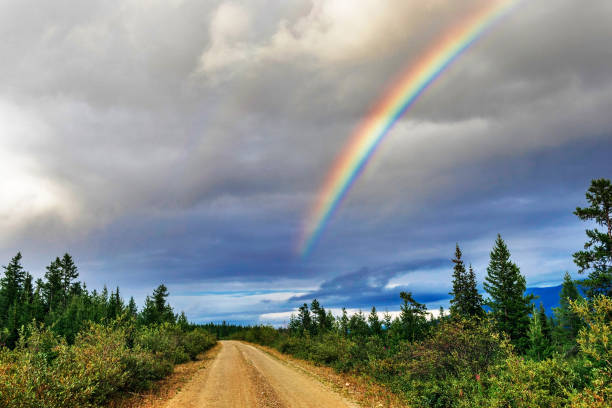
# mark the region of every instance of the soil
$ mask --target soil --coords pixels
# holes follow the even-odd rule
[[[267,407],[276,408],[340,408],[355,407],[357,406],[318,381],[314,376],[294,367],[251,345],[235,341],[220,341],[221,347],[213,362],[205,368],[196,372],[188,383],[172,398],[165,404],[165,408],[198,408],[202,407],[229,408]]]

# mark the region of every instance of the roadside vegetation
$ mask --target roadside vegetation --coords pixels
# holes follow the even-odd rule
[[[216,344],[215,336],[204,330],[188,323],[184,313],[176,316],[167,301],[168,292],[164,284],[157,287],[139,312],[132,297],[126,305],[117,289],[109,293],[108,289],[88,291],[84,284],[78,281],[78,270],[69,254],[55,260],[47,267],[44,278],[32,283],[33,277],[21,266],[22,257],[19,252],[4,268],[4,274],[0,282],[0,407],[23,408],[98,407],[120,394],[148,389],[158,380],[170,374],[175,364],[195,359],[197,355]]]
[[[589,206],[576,209],[575,213],[580,219],[603,228],[586,230],[588,241],[573,257],[580,273],[588,273],[585,279],[574,281],[567,272],[564,277],[559,307],[554,310],[554,316],[547,316],[542,304],[536,305],[537,299],[525,294],[526,282],[502,237],[498,236],[491,251],[484,286],[486,294],[483,298],[478,292],[475,274],[471,266],[466,266],[458,244],[451,264],[453,285],[450,312],[433,319],[409,291],[400,293],[400,315],[393,319],[389,312],[380,316],[374,306],[368,315],[361,312],[348,316],[346,310],[336,318],[316,300],[301,306],[285,328],[276,329],[268,326],[246,327],[208,324],[202,327],[222,337],[238,339],[273,347],[282,352],[342,371],[364,376],[388,387],[413,407],[612,407],[612,185],[608,179],[593,180],[586,196]]]

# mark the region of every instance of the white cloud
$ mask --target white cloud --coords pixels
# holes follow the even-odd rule
[[[49,136],[48,129],[33,116],[16,106],[5,101],[0,101],[0,174],[4,175],[0,179],[0,229],[2,233],[0,240],[7,241],[30,221],[41,217],[50,216],[56,218],[61,223],[72,224],[79,216],[79,203],[72,194],[55,180],[44,173],[44,170],[34,158],[28,154],[28,147],[35,140]]]
[[[213,15],[210,24],[210,46],[201,57],[200,61],[202,70],[206,72],[213,72],[219,70],[226,69],[249,58],[250,51],[245,41],[245,36],[248,32],[250,24],[250,16],[248,10],[237,3],[231,2],[225,2],[220,5]]]

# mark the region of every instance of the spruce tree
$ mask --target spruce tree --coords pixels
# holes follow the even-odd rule
[[[449,294],[454,297],[450,300],[450,307],[451,315],[456,316],[461,316],[465,315],[463,308],[464,304],[463,300],[464,290],[467,284],[466,279],[466,271],[464,263],[462,259],[462,253],[458,244],[456,244],[455,257],[451,260],[454,264],[453,269],[453,282],[452,280],[453,289]]]
[[[59,267],[61,268],[62,276],[63,302],[64,306],[66,306],[68,302],[69,298],[75,291],[75,282],[79,275],[77,266],[75,264],[71,256],[66,252],[60,261],[59,259]]]
[[[325,309],[321,306],[317,299],[313,299],[311,303],[310,309],[312,313],[313,321],[313,332],[316,334],[325,332],[327,329],[327,321]]]
[[[169,295],[167,288],[164,284],[160,284],[153,292],[151,297],[147,296],[145,300],[145,304],[141,314],[141,319],[144,324],[157,324],[166,322],[175,323],[175,317],[172,309],[167,302],[167,298]],[[102,298],[107,299],[107,290],[105,286]]]
[[[349,319],[347,313],[346,308],[342,307],[342,315],[339,321],[339,326],[341,334],[346,337],[348,334],[349,326],[348,328],[349,323]]]
[[[589,272],[588,278],[580,283],[587,287],[587,297],[592,298],[598,294],[612,296],[612,184],[609,179],[594,179],[585,195],[590,206],[582,208],[577,207],[574,214],[584,221],[590,221],[604,227],[604,232],[595,228],[586,230],[586,234],[589,239],[584,245],[584,250],[573,253],[574,261],[579,269],[579,273]]]
[[[369,335],[369,327],[366,321],[366,318],[361,310],[356,313],[350,317],[348,325],[349,329],[349,333],[351,337],[360,340],[362,340]]]
[[[490,297],[486,303],[491,309],[491,313],[498,331],[506,333],[519,351],[524,352],[528,346],[529,342],[527,335],[530,322],[529,316],[531,309],[530,305],[532,296],[525,296],[526,281],[517,265],[510,260],[510,253],[505,243],[499,234],[490,255],[490,260],[484,284],[485,289]]]
[[[54,312],[61,306],[64,304],[63,276],[61,268],[61,260],[57,257],[50,265],[46,267],[45,278],[46,282],[44,288],[44,292],[46,307],[49,312]]]
[[[532,316],[530,320],[528,331],[529,345],[527,351],[527,355],[534,360],[539,361],[549,357],[553,352],[550,340],[550,334],[547,328],[547,319],[545,313],[540,313],[544,310],[542,305],[540,311],[536,311],[534,306],[532,310]]]
[[[135,301],[133,297],[130,297],[130,299],[127,308],[128,315],[131,317],[136,317],[138,312],[137,306]]]
[[[544,338],[550,346],[552,343],[552,326],[548,317],[542,302],[540,302],[538,313],[539,321],[541,326],[541,330]]]
[[[8,321],[9,320],[14,321],[16,317],[16,308],[21,299],[24,282],[26,277],[26,273],[21,264],[22,256],[19,251],[11,260],[8,265],[3,266],[4,271],[4,275],[0,280],[0,324]],[[10,307],[14,310],[9,311]]]
[[[382,325],[379,319],[375,306],[373,306],[370,314],[368,317],[368,325],[369,323],[371,333],[376,336],[380,336],[382,333]]]
[[[455,258],[451,260],[454,264],[453,273],[453,290],[449,294],[453,295],[451,302],[451,315],[455,317],[467,317],[482,316],[484,312],[482,308],[482,298],[477,289],[475,273],[471,265],[467,273],[462,258],[462,253],[457,243],[456,245]]]
[[[402,337],[410,341],[414,341],[422,339],[426,332],[427,321],[426,318],[427,313],[425,305],[415,301],[410,292],[401,292],[400,297],[403,301],[403,303],[400,307],[400,317],[399,317],[402,333]]]
[[[298,315],[298,319],[300,323],[301,332],[307,332],[312,333],[313,329],[312,320],[310,312],[308,308],[308,304],[304,303],[299,309]]]

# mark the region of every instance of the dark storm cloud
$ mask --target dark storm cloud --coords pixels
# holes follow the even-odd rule
[[[409,275],[412,271],[425,269],[438,268],[448,265],[448,259],[432,259],[426,261],[406,263],[402,265],[398,264],[381,267],[374,269],[363,268],[354,272],[340,275],[329,280],[324,281],[317,290],[301,295],[292,297],[287,302],[296,304],[302,301],[309,301],[315,298],[327,306],[332,307],[366,308],[374,304],[380,307],[397,307],[399,291],[410,291],[410,287],[400,286],[388,287],[390,280],[400,274]],[[430,288],[426,291],[414,292],[416,298],[423,303],[428,302],[448,299],[448,290],[441,289],[436,292],[436,288]]]
[[[592,177],[612,177],[612,117],[608,114],[612,101],[610,2],[525,2],[491,30],[447,70],[391,132],[326,229],[310,258],[297,258],[294,249],[304,217],[332,162],[363,116],[400,71],[420,56],[442,31],[488,1],[414,1],[338,0],[171,2],[110,1],[76,2],[67,0],[49,4],[27,1],[4,1],[0,7],[0,172],[0,254],[5,260],[22,249],[28,269],[39,276],[51,258],[67,250],[74,254],[90,287],[117,285],[140,298],[161,280],[167,283],[178,305],[193,319],[221,319],[225,315],[251,322],[258,314],[284,311],[315,295],[335,306],[395,305],[399,290],[411,290],[425,302],[435,303],[448,293],[449,265],[455,242],[460,242],[481,279],[495,234],[502,232],[530,284],[559,281],[563,270],[573,270],[570,253],[580,247],[583,227],[572,215]],[[236,290],[242,302],[235,308],[225,295],[186,296],[189,291]],[[283,293],[245,295],[242,291],[263,289],[287,290]]]

